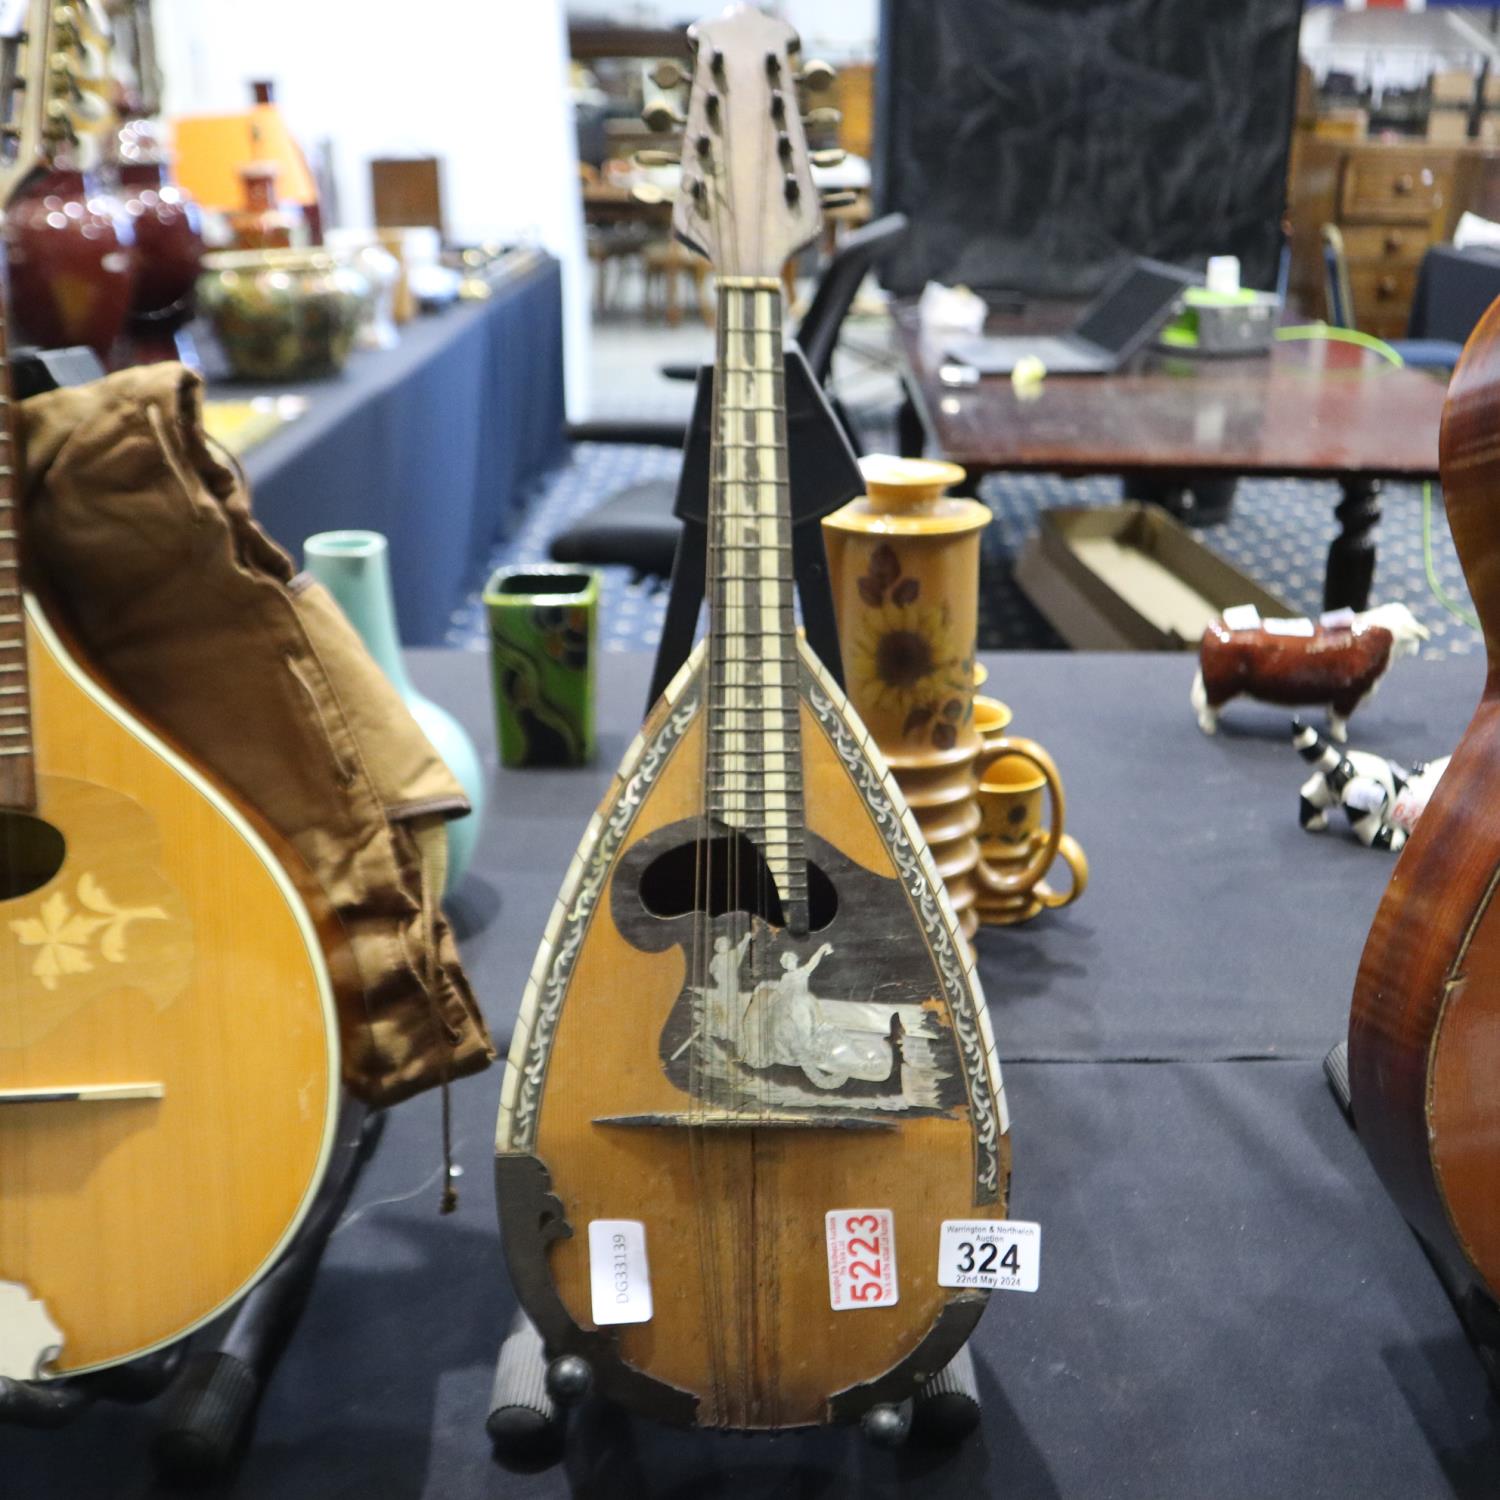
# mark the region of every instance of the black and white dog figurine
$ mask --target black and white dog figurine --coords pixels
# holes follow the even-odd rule
[[[1398,851],[1404,844],[1439,778],[1447,767],[1450,757],[1418,764],[1408,770],[1394,762],[1366,752],[1342,750],[1323,735],[1299,720],[1293,720],[1293,745],[1315,771],[1301,789],[1299,819],[1302,829],[1319,832],[1327,827],[1331,809],[1341,806],[1353,832],[1368,847]]]

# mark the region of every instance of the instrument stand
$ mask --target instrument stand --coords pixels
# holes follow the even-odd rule
[[[865,491],[854,450],[798,347],[785,347],[785,395],[794,574],[808,643],[840,687],[843,678],[820,519]],[[683,522],[670,585],[670,591],[646,708],[648,714],[691,652],[704,599],[707,557],[713,366],[700,369],[673,512]]]
[[[249,1436],[260,1397],[295,1328],[328,1239],[343,1211],[358,1175],[379,1138],[385,1118],[346,1096],[340,1110],[332,1158],[308,1215],[274,1269],[232,1311],[199,1336],[122,1366],[85,1376],[32,1383],[0,1379],[0,1426],[60,1427],[78,1417],[98,1399],[142,1403],[165,1393],[165,1404],[152,1445],[152,1457],[162,1479],[181,1485],[203,1484],[224,1474],[233,1465]]]
[[[510,1470],[533,1473],[561,1462],[566,1448],[569,1410],[589,1397],[592,1381],[587,1362],[569,1354],[548,1360],[541,1336],[524,1311],[518,1310],[500,1350],[486,1425],[497,1461]],[[979,1426],[981,1406],[973,1355],[966,1344],[943,1370],[929,1380],[918,1397],[898,1405],[876,1405],[865,1413],[860,1425],[865,1438],[875,1447],[892,1448],[903,1446],[945,1447],[959,1444]]]
[[[1422,1236],[1412,1231],[1448,1296],[1467,1338],[1483,1369],[1496,1399],[1500,1401],[1500,1305],[1475,1281],[1438,1255]],[[1324,1058],[1324,1071],[1331,1091],[1349,1126],[1357,1132],[1348,1073],[1347,1041],[1340,1041]]]
[[[785,348],[785,388],[794,575],[808,644],[841,687],[843,678],[820,519],[865,490],[852,446],[797,347]],[[561,1461],[567,1440],[568,1410],[588,1397],[593,1377],[586,1360],[568,1354],[549,1360],[540,1334],[523,1311],[518,1311],[500,1349],[486,1426],[498,1461],[508,1468],[530,1473]],[[646,708],[648,713],[691,653],[704,598],[707,557],[713,367],[701,368],[674,509],[683,526],[675,559],[666,614]],[[860,1423],[867,1440],[878,1447],[956,1444],[975,1430],[981,1417],[973,1357],[966,1345],[910,1402],[872,1406]]]
[[[165,1404],[151,1450],[160,1477],[178,1485],[202,1484],[223,1474],[233,1465],[250,1433],[260,1397],[295,1328],[328,1239],[341,1216],[357,1178],[379,1138],[385,1119],[345,1094],[341,1103],[330,1162],[308,1213],[276,1265],[235,1308],[199,1334],[130,1363],[88,1375],[41,1381],[0,1380],[0,1426],[60,1427],[77,1418],[96,1401],[145,1402],[165,1394]],[[103,377],[104,369],[89,349],[19,351],[11,357],[11,370],[15,399]]]

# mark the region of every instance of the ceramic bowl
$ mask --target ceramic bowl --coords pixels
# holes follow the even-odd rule
[[[369,280],[344,259],[324,250],[273,249],[221,252],[206,256],[198,292],[235,376],[253,380],[289,380],[334,373],[343,367],[373,292]]]

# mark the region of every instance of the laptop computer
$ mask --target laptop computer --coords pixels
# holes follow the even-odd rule
[[[948,358],[983,375],[1010,374],[1023,357],[1039,357],[1049,374],[1100,374],[1114,372],[1132,356],[1167,322],[1184,291],[1202,278],[1177,267],[1146,258],[1137,258],[1117,275],[1085,311],[1071,331],[1058,335],[979,336],[953,340],[947,347]]]

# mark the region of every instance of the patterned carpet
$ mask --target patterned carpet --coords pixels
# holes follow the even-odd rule
[[[1288,480],[1242,481],[1228,522],[1194,532],[1207,545],[1306,614],[1319,610],[1326,550],[1336,531],[1336,485]],[[979,495],[996,512],[982,549],[980,649],[1059,649],[1063,643],[1015,585],[1010,571],[1041,510],[1054,506],[1111,504],[1120,498],[1120,481],[1102,478],[1073,481],[1042,475],[993,475],[981,484]],[[493,553],[488,568],[546,561],[550,539],[616,491],[649,478],[676,478],[681,458],[674,449],[582,443],[575,445],[570,463],[546,477],[531,497],[521,529]],[[1424,655],[1465,654],[1482,649],[1478,633],[1446,612],[1427,587],[1422,554],[1422,508],[1420,487],[1395,485],[1383,494],[1374,600],[1405,602],[1433,634]],[[627,568],[603,569],[600,633],[603,651],[654,649],[666,603],[665,592],[651,582],[633,581]],[[1439,499],[1433,506],[1433,553],[1439,578],[1449,595],[1468,607],[1468,598]],[[454,615],[447,639],[451,645],[480,650],[488,643],[482,606],[476,591]]]

